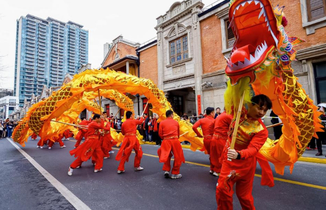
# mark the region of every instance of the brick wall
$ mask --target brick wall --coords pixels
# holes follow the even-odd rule
[[[300,1],[298,0],[292,1],[276,0],[272,0],[272,6],[274,7],[278,5],[282,6],[286,6],[285,7],[283,11],[288,21],[288,25],[285,27],[286,31],[289,36],[295,36],[299,38],[303,39],[307,42],[299,44],[294,49],[298,50],[325,43],[326,43],[326,27],[320,28],[321,29],[316,29],[315,33],[310,35],[306,35],[306,30],[302,26],[302,22],[301,13]]]
[[[157,52],[157,45],[153,46],[140,52],[140,77],[151,79],[157,86],[158,78],[158,71]]]
[[[118,41],[117,46],[118,44],[117,51],[121,59],[122,58],[126,56],[126,55],[130,55],[137,56],[136,53],[136,48],[121,42],[119,42]],[[103,66],[105,66],[110,64],[114,62],[116,54],[115,50],[116,46],[113,46],[113,48],[107,58],[103,64]]]
[[[213,15],[205,19],[200,22],[201,38],[202,53],[203,73],[204,74],[217,71],[218,70],[224,69],[226,64],[224,57],[222,53],[222,44],[221,25],[220,20],[215,16],[217,15]]]

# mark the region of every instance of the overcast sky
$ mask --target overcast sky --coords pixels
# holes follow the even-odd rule
[[[91,63],[93,68],[98,68],[103,60],[103,44],[110,42],[121,34],[126,39],[135,42],[143,43],[155,37],[157,32],[154,28],[156,25],[156,18],[166,13],[175,0],[117,0],[94,0],[90,1],[82,0],[1,0],[0,23],[0,88],[8,88],[13,89],[14,85],[15,49],[16,29],[16,20],[23,16],[30,14],[43,19],[50,17],[65,22],[71,21],[83,25],[85,29],[89,31],[89,63]],[[206,7],[218,0],[202,0]]]

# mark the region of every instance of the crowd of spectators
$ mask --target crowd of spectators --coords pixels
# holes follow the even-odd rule
[[[16,121],[10,121],[8,117],[5,121],[0,120],[0,137],[3,138],[7,137],[11,137],[13,131],[16,126],[17,126],[18,122]]]

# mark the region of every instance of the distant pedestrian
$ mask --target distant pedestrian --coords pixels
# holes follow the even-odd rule
[[[214,119],[216,119],[216,117],[220,115],[221,111],[220,107],[217,107],[215,113]]]

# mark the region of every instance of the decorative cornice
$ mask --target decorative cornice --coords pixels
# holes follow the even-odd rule
[[[187,14],[191,14],[191,10],[187,10],[189,11],[185,11],[177,15],[157,26],[157,27],[161,27],[164,28],[169,25],[172,24],[177,21],[183,17],[189,15]]]
[[[202,75],[202,79],[209,78],[214,76],[225,75],[225,72],[223,68],[222,70],[218,70],[214,72],[208,73]]]
[[[164,15],[157,18],[158,22],[157,26],[154,28],[157,30],[160,28],[164,28],[172,23],[176,22],[177,21],[181,18],[187,15],[192,13],[193,9],[194,8],[198,7],[198,8],[202,9],[204,5],[201,1],[196,1],[192,4],[191,5],[192,1],[184,1],[180,3],[181,9],[183,8],[183,11],[171,17],[168,16],[170,16],[172,11],[171,10],[172,8]],[[167,19],[168,18],[170,19]],[[168,20],[165,20],[166,19]]]
[[[163,84],[167,84],[180,81],[188,79],[194,79],[194,74],[187,74],[189,75],[184,75],[180,77],[167,80],[165,80],[164,79]]]
[[[222,6],[225,7],[220,9],[222,10],[219,10],[216,14],[216,16],[220,19],[227,17],[228,17],[229,11],[229,6],[230,5],[226,4]]]
[[[326,55],[326,42],[325,44],[321,44],[316,46],[311,47],[299,50],[297,52],[296,58],[299,60],[304,60],[318,57]]]

